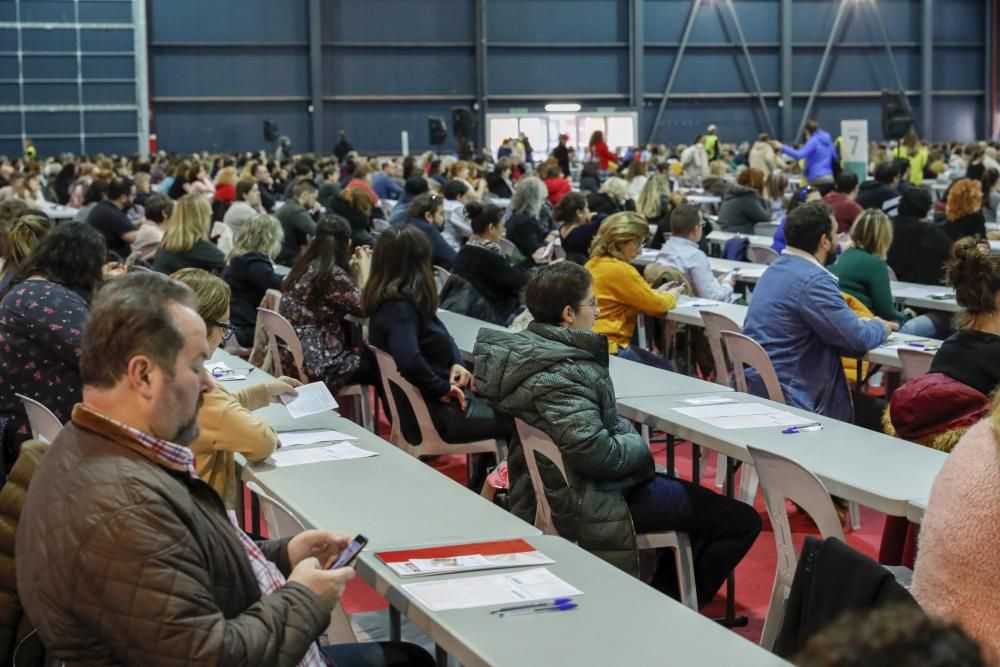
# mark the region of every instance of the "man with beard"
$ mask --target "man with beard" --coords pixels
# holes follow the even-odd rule
[[[198,436],[197,412],[212,382],[203,365],[210,355],[205,324],[196,312],[196,300],[189,287],[158,274],[143,272],[111,280],[96,296],[81,347],[80,365],[84,400],[73,409],[72,420],[55,439],[32,480],[19,525],[16,553],[21,601],[50,657],[66,663],[166,665],[170,664],[327,665],[316,640],[329,626],[330,614],[354,571],[350,566],[327,570],[348,542],[347,535],[310,529],[288,539],[254,543],[235,524],[215,491],[195,476],[188,444]],[[357,664],[359,643],[338,654],[336,646],[325,649],[339,664]],[[375,644],[379,658],[373,664],[401,664]]]
[[[841,356],[858,357],[881,344],[895,326],[878,318],[863,321],[849,308],[838,287],[837,280],[825,267],[836,258],[836,221],[830,208],[819,201],[799,206],[786,218],[784,229],[788,244],[780,258],[770,265],[758,283],[746,316],[743,333],[761,345],[770,357],[786,400],[790,404],[812,412],[850,422],[854,421],[854,407],[840,360]],[[747,378],[750,392],[761,397],[767,394],[759,375],[748,369]]]

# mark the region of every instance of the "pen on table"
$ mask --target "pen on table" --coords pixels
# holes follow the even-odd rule
[[[822,430],[822,424],[816,422],[812,423],[799,426],[795,426],[787,428],[782,431],[783,434],[793,434],[810,431],[818,430]]]
[[[490,612],[492,614],[496,614],[527,609],[531,609],[540,607],[557,606],[573,602],[571,598],[558,598],[550,602],[541,602],[497,609]]]
[[[499,618],[503,618],[506,616],[514,616],[541,613],[567,611],[578,607],[577,603],[569,602],[560,605],[539,607],[531,609],[525,609],[507,612],[502,612],[498,614]]]

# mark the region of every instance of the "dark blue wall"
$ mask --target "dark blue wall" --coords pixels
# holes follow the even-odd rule
[[[147,0],[151,126],[162,148],[176,151],[254,149],[263,148],[262,121],[274,120],[300,150],[312,148],[308,0]],[[411,151],[428,148],[427,117],[449,116],[452,106],[471,106],[477,98],[476,0],[322,0],[320,27],[323,149],[329,150],[342,127],[361,151],[400,151],[400,131],[408,131]],[[486,0],[485,96],[487,110],[539,109],[548,101],[578,101],[587,109],[608,108],[640,111],[640,140],[647,139],[687,19],[691,0],[642,0],[640,90],[630,90],[630,0]],[[719,124],[725,139],[746,139],[771,125],[779,136],[785,112],[797,130],[837,9],[846,0],[795,0],[793,4],[793,107],[781,110],[780,0],[737,0],[734,4],[766,102],[766,116],[758,104],[733,23],[720,2],[702,3],[663,118],[654,135],[655,141],[687,141],[710,121]],[[0,138],[21,133],[19,71],[33,83],[24,83],[25,104],[92,103],[134,105],[130,32],[94,28],[81,30],[83,86],[76,85],[76,31],[23,29],[24,48],[66,53],[25,58],[21,70],[16,58],[15,3],[21,8],[20,21],[74,21],[72,0],[0,0]],[[973,140],[986,133],[987,0],[938,0],[934,5],[933,139]],[[872,137],[880,136],[879,90],[898,87],[868,1],[853,4],[822,81],[812,114],[834,129],[841,118],[868,118]],[[921,0],[878,0],[900,76],[919,122],[921,77]],[[88,150],[132,150],[135,145],[135,113],[84,112]],[[26,114],[27,134],[80,134],[80,112]],[[79,0],[81,22],[130,21],[130,0]],[[79,137],[36,142],[43,151],[80,150]],[[19,141],[0,139],[0,152],[19,150]],[[629,106],[633,91],[642,105]]]

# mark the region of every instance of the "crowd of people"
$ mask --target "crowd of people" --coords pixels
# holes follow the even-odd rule
[[[559,533],[638,577],[638,533],[680,529],[692,538],[698,604],[707,605],[761,532],[762,520],[752,506],[656,472],[648,444],[616,412],[608,356],[674,372],[678,363],[662,343],[638,344],[639,316],[658,322],[686,294],[726,302],[739,301],[735,276],[712,273],[705,239],[712,228],[749,235],[759,223],[777,223],[773,248],[779,255],[754,288],[743,331],[767,351],[789,405],[928,444],[944,433],[955,452],[934,489],[916,565],[915,596],[928,612],[958,623],[994,657],[1000,657],[988,597],[975,593],[997,579],[988,520],[1000,504],[996,492],[999,402],[991,402],[1000,372],[1000,264],[985,242],[1000,200],[1000,166],[995,145],[922,145],[912,131],[899,145],[872,146],[871,179],[841,169],[837,140],[811,120],[798,146],[760,137],[737,146],[723,142],[714,124],[689,145],[612,148],[598,131],[579,157],[566,134],[544,159],[525,137],[505,139],[497,155],[365,157],[341,138],[334,155],[256,155],[25,158],[0,161],[0,468],[6,488],[24,483],[16,469],[31,432],[19,394],[41,402],[66,425],[32,478],[17,532],[18,594],[44,648],[59,660],[112,663],[155,657],[161,661],[324,665],[322,653],[345,664],[372,650],[376,664],[428,664],[429,656],[405,643],[320,648],[316,643],[353,570],[325,570],[347,543],[344,535],[316,529],[287,540],[255,543],[226,518],[238,495],[235,454],[259,462],[276,450],[277,434],[254,411],[296,393],[301,379],[288,375],[232,394],[203,365],[220,345],[245,356],[261,343],[257,307],[268,302],[290,323],[302,346],[301,378],[325,383],[334,394],[353,384],[382,390],[375,350],[386,353],[422,396],[434,426],[446,442],[458,444],[494,438],[507,443],[510,511],[532,523],[536,501],[513,418],[545,431],[564,455],[570,494],[553,468],[540,472]],[[943,341],[929,375],[900,387],[889,405],[848,382],[841,357],[861,357],[897,330]],[[889,287],[891,278],[954,288],[961,317],[897,308]],[[470,369],[437,311],[440,307],[509,328],[481,330]],[[656,564],[650,584],[677,598],[676,571],[670,557]],[[409,442],[421,442],[415,416],[405,409],[391,416]],[[479,454],[467,484],[476,491],[498,460]],[[713,223],[688,197],[695,191],[720,197]],[[978,575],[972,582],[948,562],[957,549]],[[651,271],[635,267],[647,245],[655,251]],[[750,392],[767,396],[760,377],[749,373]],[[976,536],[958,535],[962,521],[980,523]],[[281,367],[296,368],[290,349],[280,347]],[[698,365],[684,370],[709,378],[716,369]],[[358,319],[367,320],[367,340],[358,338]]]

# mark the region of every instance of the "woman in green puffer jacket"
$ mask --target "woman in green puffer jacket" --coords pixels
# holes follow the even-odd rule
[[[563,262],[540,269],[526,287],[525,300],[535,318],[526,331],[517,334],[491,329],[481,329],[474,352],[477,393],[489,400],[495,408],[545,432],[561,450],[569,483],[567,487],[555,466],[541,458],[538,462],[555,525],[561,535],[623,570],[638,576],[636,533],[675,530],[689,533],[694,553],[699,604],[709,603],[729,572],[742,559],[761,529],[760,517],[753,508],[693,484],[656,475],[650,448],[628,422],[617,416],[615,392],[608,371],[607,338],[590,331],[597,311],[589,272],[579,265]],[[527,522],[535,522],[535,501],[521,444],[514,437],[509,456],[510,499],[512,512]],[[672,555],[668,554],[659,568],[652,584],[676,598],[678,593]]]

